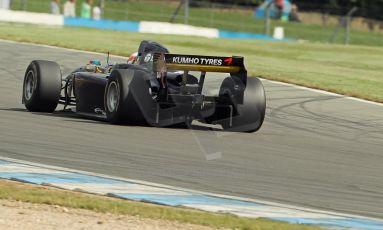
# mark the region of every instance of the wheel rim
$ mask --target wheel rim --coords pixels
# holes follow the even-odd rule
[[[33,94],[34,88],[34,79],[35,77],[33,72],[32,70],[27,73],[27,74],[25,82],[24,91],[25,99],[30,100]]]
[[[114,81],[109,84],[107,94],[107,107],[109,112],[113,112],[117,110],[119,103],[119,88],[116,82]]]

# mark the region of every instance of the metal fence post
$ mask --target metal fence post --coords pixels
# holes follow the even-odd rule
[[[358,10],[358,8],[354,6],[347,14],[346,17],[346,29],[345,42],[344,40],[345,45],[348,45],[350,40],[350,36],[351,22],[352,15]]]
[[[270,10],[271,6],[273,3],[273,1],[271,1],[266,5],[265,10],[265,14],[264,29],[264,33],[265,35],[269,35],[270,27]]]
[[[185,11],[184,20],[184,24],[188,24],[189,14],[189,0],[185,0]]]
[[[100,0],[100,4],[101,12],[102,17],[104,17],[105,4],[105,0]]]
[[[183,1],[185,0],[180,0],[180,2],[175,11],[172,15],[169,21],[169,22],[173,23],[177,16],[179,12],[179,11],[185,2]]]
[[[23,11],[27,11],[27,1],[29,0],[23,0],[22,5]]]

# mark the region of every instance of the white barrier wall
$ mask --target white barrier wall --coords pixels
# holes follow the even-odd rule
[[[219,33],[218,29],[211,28],[197,27],[188,25],[180,24],[176,24],[163,22],[159,22],[141,21],[140,23],[139,32],[145,33],[166,34],[182,35],[201,36],[211,38],[217,38],[219,37]]]
[[[0,9],[9,9],[10,7],[10,0],[0,0]]]
[[[23,23],[35,24],[44,25],[56,25],[60,26],[64,25],[64,17],[61,15],[55,15],[43,13],[37,13],[18,11],[12,11],[8,10],[0,9],[0,21],[8,22]]]

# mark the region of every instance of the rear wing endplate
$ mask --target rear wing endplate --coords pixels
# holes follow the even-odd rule
[[[159,72],[164,72],[168,70],[179,70],[190,71],[213,72],[238,73],[242,71],[246,71],[244,68],[244,58],[235,56],[233,57],[206,56],[193,55],[173,54],[165,54],[155,53],[153,61],[153,70]]]

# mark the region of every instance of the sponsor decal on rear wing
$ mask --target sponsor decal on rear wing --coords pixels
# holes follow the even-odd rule
[[[154,58],[154,71],[175,70],[195,71],[210,72],[215,72],[236,73],[240,71],[244,66],[244,57],[230,57],[208,56],[191,55],[175,54],[156,54]]]

